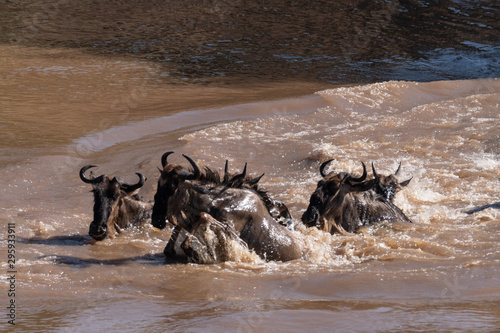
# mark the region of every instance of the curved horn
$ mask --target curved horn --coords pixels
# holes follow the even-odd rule
[[[376,172],[373,161],[372,163],[372,168],[373,174],[376,179],[379,179],[379,177],[377,173]]]
[[[350,180],[356,182],[361,182],[365,180],[367,176],[367,172],[365,164],[362,162],[361,161],[363,168],[363,174],[358,178],[349,177]]]
[[[399,172],[401,167],[401,162],[400,162],[398,167],[394,175],[398,175]]]
[[[190,180],[199,178],[201,174],[199,167],[189,156],[183,154],[183,158],[184,156],[190,163],[193,168],[193,174],[187,176],[185,179],[189,179]]]
[[[162,167],[165,167],[167,163],[167,160],[168,156],[174,153],[173,151],[169,151],[169,152],[164,153],[161,158]]]
[[[86,183],[91,184],[97,184],[101,182],[103,180],[104,176],[105,175],[98,176],[100,177],[90,179],[85,177],[85,172],[89,169],[95,167],[97,167],[97,165],[89,165],[82,167],[79,173],[81,180]]]
[[[144,176],[140,173],[136,173],[136,174],[139,178],[139,182],[133,185],[132,185],[125,183],[120,184],[121,189],[122,189],[127,192],[131,192],[136,190],[140,188],[144,185],[145,181],[145,180]]]
[[[414,177],[411,177],[411,178],[407,180],[400,183],[398,184],[403,187],[408,185],[412,179]]]
[[[322,177],[326,177],[327,174],[325,174],[324,170],[327,165],[332,161],[335,159],[331,159],[323,163],[322,164],[320,167],[320,173]]]

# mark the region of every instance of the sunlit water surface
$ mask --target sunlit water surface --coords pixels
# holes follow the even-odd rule
[[[0,172],[4,184],[0,217],[4,224],[15,223],[17,244],[17,329],[55,331],[171,331],[178,332],[331,331],[496,331],[500,326],[499,182],[500,175],[499,128],[500,82],[496,79],[420,83],[393,81],[339,88],[298,82],[237,88],[178,87],[157,83],[157,69],[152,63],[93,58],[68,50],[49,50],[2,47],[2,133]],[[260,183],[276,198],[285,202],[298,221],[320,176],[318,169],[323,160],[335,158],[331,169],[360,173],[360,162],[375,163],[380,174],[392,172],[402,163],[401,179],[413,178],[409,186],[397,195],[396,204],[416,223],[408,225],[380,224],[349,236],[329,235],[312,228],[295,231],[305,245],[304,259],[292,262],[264,262],[254,254],[243,250],[234,254],[236,260],[216,265],[166,264],[161,254],[170,233],[147,226],[125,231],[115,239],[94,243],[87,234],[93,208],[90,187],[79,180],[78,171],[85,164],[99,164],[97,172],[121,176],[133,182],[138,171],[149,178],[141,192],[145,199],[153,199],[162,152],[174,149],[173,162],[186,163],[180,153],[187,154],[197,161],[222,171],[225,158],[236,172],[248,161],[250,175],[266,174]],[[2,261],[2,271],[7,271],[7,260]]]

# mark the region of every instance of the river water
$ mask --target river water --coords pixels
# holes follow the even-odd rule
[[[418,2],[339,2],[334,6],[314,0],[309,6],[282,2],[150,2],[140,5],[132,1],[107,4],[69,1],[39,2],[37,6],[17,1],[1,3],[4,33],[0,47],[0,155],[2,243],[2,330],[49,332],[236,332],[354,332],[497,332],[500,328],[500,197],[500,92],[498,4],[488,1],[444,1],[440,5]],[[137,171],[149,178],[140,193],[147,200],[153,199],[161,156],[168,149],[176,152],[171,161],[186,164],[183,153],[202,163],[222,170],[226,158],[235,172],[248,163],[248,172],[256,176],[266,172],[261,183],[274,197],[286,203],[295,219],[299,220],[319,179],[320,162],[335,157],[331,169],[360,173],[360,162],[375,163],[378,173],[393,173],[401,161],[401,180],[413,177],[411,184],[398,194],[395,203],[416,223],[408,225],[380,224],[348,236],[326,234],[313,228],[295,231],[305,244],[304,259],[285,263],[265,262],[246,250],[235,254],[235,260],[213,266],[165,262],[162,253],[170,232],[146,226],[127,230],[115,238],[95,243],[87,234],[94,204],[90,187],[79,179],[78,172],[83,165],[98,164],[96,171],[135,182]],[[15,226],[16,255],[14,267],[9,267],[7,255],[8,225]],[[15,327],[7,323],[9,300],[16,300]],[[8,296],[10,273],[15,270],[15,296]],[[142,9],[132,16],[130,8]],[[162,14],[170,19],[161,25]]]

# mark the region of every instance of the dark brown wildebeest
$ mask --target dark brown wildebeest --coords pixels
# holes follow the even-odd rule
[[[331,233],[347,231],[348,232],[355,232],[359,227],[383,221],[389,221],[412,222],[393,202],[395,194],[404,186],[408,185],[411,179],[399,184],[395,176],[399,173],[400,166],[394,175],[385,176],[377,174],[372,163],[372,167],[375,178],[366,182],[367,172],[363,162],[363,175],[357,178],[343,172],[339,173],[332,172],[325,174],[325,168],[333,160],[328,160],[321,165],[320,170],[323,179],[318,182],[317,187],[310,199],[309,206],[302,216],[303,223],[309,227],[314,226]]]
[[[190,235],[183,244],[184,252],[194,260],[205,253],[188,253],[197,250],[188,246],[199,226],[208,224],[216,227],[212,228],[230,238],[238,237],[243,241],[263,259],[283,261],[298,259],[302,257],[301,247],[293,232],[280,225],[271,214],[261,191],[257,188],[257,183],[260,178],[246,178],[246,169],[240,174],[234,175],[228,174],[227,167],[223,178],[215,171],[207,168],[202,172],[197,164],[188,156],[182,155],[188,160],[192,167],[192,172],[181,166],[168,163],[167,158],[173,152],[167,152],[162,157],[163,170],[158,181],[158,188],[155,197],[152,220],[153,225],[160,228],[164,227],[167,220],[175,226],[172,236],[164,251],[167,256],[171,254],[177,236],[181,229],[187,231]]]
[[[84,174],[89,169],[97,166],[94,165],[88,165],[80,169],[80,178],[84,182],[92,185],[94,197],[93,220],[89,228],[89,235],[96,240],[103,240],[108,236],[112,239],[116,232],[120,233],[122,229],[142,224],[146,219],[151,218],[153,203],[144,202],[138,197],[137,193],[144,184],[145,180],[142,174],[138,173],[139,181],[135,184],[128,184],[122,180],[115,177],[111,179],[105,175],[88,178]]]

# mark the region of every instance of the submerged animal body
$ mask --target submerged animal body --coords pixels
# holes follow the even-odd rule
[[[224,176],[222,183],[227,187],[239,188],[244,187],[256,192],[260,197],[264,203],[269,213],[277,222],[291,230],[294,230],[294,224],[292,216],[287,207],[284,203],[271,197],[267,192],[260,189],[258,183],[264,175],[264,174],[254,178],[246,177],[247,164],[246,163],[241,174],[230,174],[228,171],[228,161],[226,160]],[[211,172],[209,168],[205,168],[207,172]]]
[[[246,168],[241,174],[233,175],[228,174],[227,169],[222,180],[217,172],[207,168],[202,173],[196,162],[184,155],[194,169],[190,171],[179,165],[174,165],[167,162],[167,157],[173,152],[168,152],[162,156],[163,169],[158,182],[158,189],[156,194],[152,221],[155,226],[164,227],[167,219],[175,226],[173,234],[165,250],[166,255],[172,253],[173,245],[180,230],[185,230],[191,235],[195,235],[200,224],[208,222],[215,226],[219,233],[225,232],[228,237],[232,238],[236,235],[261,257],[267,260],[275,260],[284,261],[302,258],[301,248],[292,231],[279,224],[270,212],[272,203],[268,195],[258,189],[257,183],[260,178],[246,178]],[[184,246],[185,253],[190,251]]]
[[[354,232],[360,227],[383,221],[397,222],[412,222],[393,202],[394,196],[402,187],[408,185],[411,179],[399,184],[396,177],[401,167],[393,175],[385,176],[377,174],[374,165],[372,164],[374,179],[366,181],[367,173],[363,162],[363,175],[357,178],[343,172],[338,173],[333,172],[325,173],[325,168],[332,160],[323,163],[319,169],[323,179],[318,182],[316,189],[311,196],[308,208],[301,217],[303,222],[307,227],[315,226],[325,231],[332,233],[345,231]]]
[[[80,178],[84,182],[92,185],[94,197],[93,216],[93,220],[89,227],[89,235],[96,240],[102,240],[108,237],[112,238],[115,234],[123,229],[142,224],[150,217],[152,213],[153,203],[142,202],[136,194],[144,184],[145,180],[142,174],[137,173],[139,179],[138,183],[131,185],[116,177],[111,178],[104,175],[88,178],[84,175],[87,170],[97,166],[89,165],[80,169]]]

